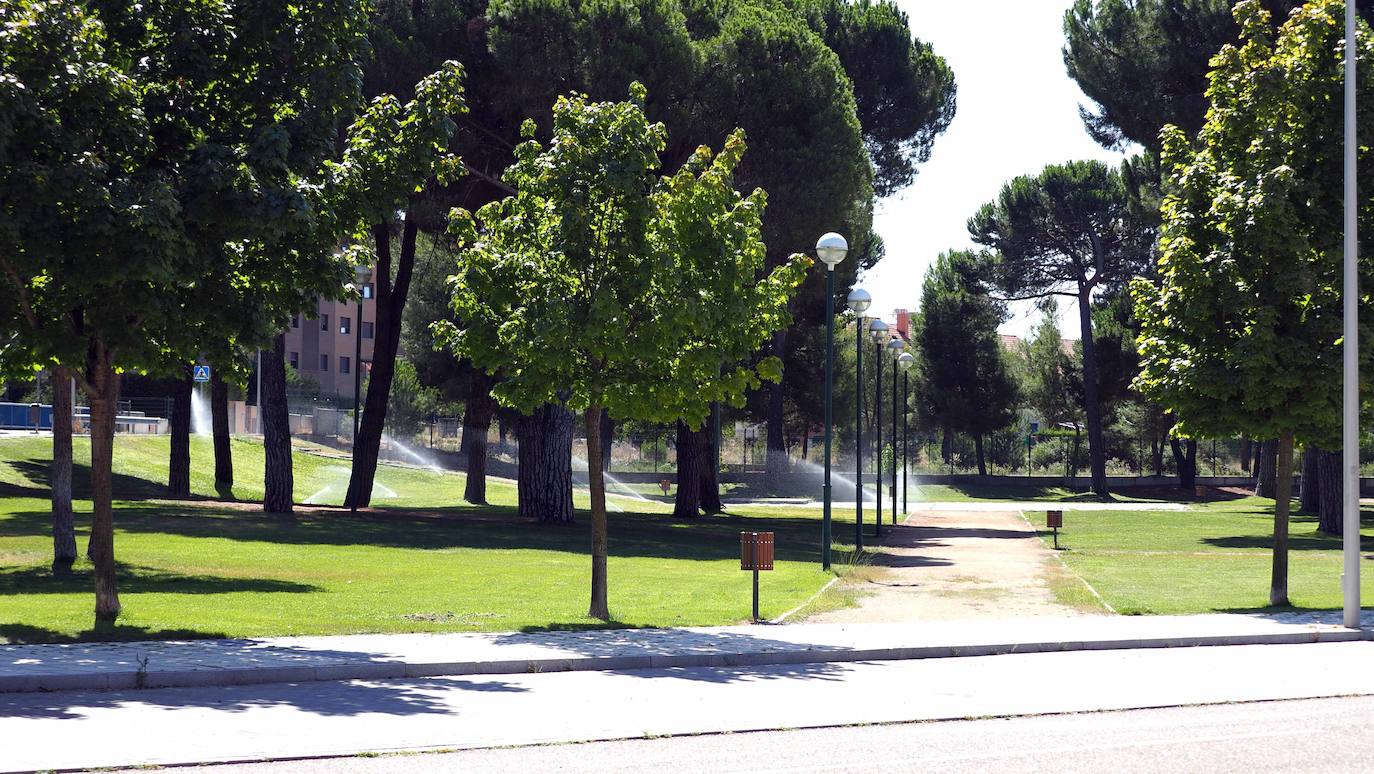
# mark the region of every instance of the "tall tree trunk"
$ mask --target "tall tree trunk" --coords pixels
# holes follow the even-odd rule
[[[486,504],[486,465],[488,454],[488,439],[491,421],[495,410],[495,402],[491,395],[491,390],[495,380],[485,372],[473,366],[469,394],[464,410],[462,436],[460,451],[465,455],[466,468],[464,500],[471,504]]]
[[[291,448],[291,437],[285,378],[285,348],[284,335],[278,335],[271,348],[262,351],[262,418],[265,459],[264,479],[265,483],[264,512],[289,514],[293,512],[293,468]]]
[[[1162,477],[1164,474],[1164,445],[1161,438],[1157,436],[1151,439],[1151,447],[1152,463],[1155,477]]]
[[[399,344],[403,314],[412,275],[418,232],[418,220],[412,216],[404,222],[395,279],[391,275],[391,229],[388,223],[377,224],[372,228],[377,250],[377,264],[374,275],[374,285],[376,289],[374,339],[374,346],[362,418],[353,452],[352,471],[345,503],[348,507],[364,507],[369,505],[376,471]]]
[[[1257,476],[1256,495],[1263,497],[1276,498],[1276,481],[1278,440],[1264,440],[1261,445],[1257,468]]]
[[[112,464],[119,384],[119,378],[114,369],[112,356],[98,340],[91,348],[88,358],[86,379],[91,412],[91,484],[93,512],[88,554],[93,562],[96,600],[95,617],[98,622],[110,622],[116,619],[120,611],[114,550],[112,498]]]
[[[568,408],[555,404],[544,404],[529,417],[521,417],[517,423],[518,453],[518,512],[521,517],[548,523],[570,523],[574,521],[571,461],[575,416]]]
[[[218,369],[214,369],[212,373],[211,388],[211,408],[216,487],[226,489],[233,486],[233,470],[228,411],[228,387],[222,378]]]
[[[170,453],[167,496],[172,499],[190,499],[190,442],[193,381],[188,373],[175,383],[173,395],[172,415],[170,419]]]
[[[63,367],[55,367],[52,373],[53,387],[53,457],[50,472],[51,505],[53,530],[53,559],[51,570],[54,576],[68,576],[77,557],[72,496],[73,453],[72,444],[72,391],[70,371]]]
[[[1316,452],[1319,501],[1317,512],[1319,517],[1318,529],[1323,533],[1331,535],[1341,535],[1343,524],[1343,498],[1342,451],[1313,450]]]
[[[1285,606],[1289,605],[1288,592],[1288,535],[1292,480],[1293,435],[1285,432],[1276,442],[1275,481],[1275,503],[1274,536],[1270,599],[1270,606]]]
[[[984,448],[984,439],[982,433],[975,433],[975,444],[978,470],[980,476],[987,476]]]
[[[1312,514],[1318,514],[1320,510],[1320,478],[1318,469],[1321,452],[1310,444],[1303,447],[1302,455],[1302,463],[1300,485],[1299,507],[1301,511]]]
[[[591,594],[588,616],[604,621],[610,621],[608,604],[607,581],[608,530],[607,523],[604,476],[601,466],[602,452],[600,434],[600,420],[603,408],[594,402],[585,412],[585,427],[587,438],[589,483],[591,507],[592,559]]]
[[[1106,452],[1103,435],[1102,420],[1098,391],[1098,377],[1091,317],[1091,288],[1082,288],[1078,298],[1081,334],[1085,412],[1088,434],[1092,488],[1093,492],[1102,496],[1109,495],[1106,480],[1105,460]]]
[[[1184,490],[1193,491],[1196,485],[1196,479],[1197,467],[1196,463],[1197,443],[1196,439],[1187,439],[1181,440],[1176,437],[1170,437],[1170,445],[1178,476],[1179,487]]]
[[[941,455],[943,464],[952,465],[953,461],[953,454],[952,435],[949,427],[945,426],[942,431]]]
[[[1240,453],[1240,464],[1241,470],[1247,474],[1251,472],[1251,458],[1253,442],[1248,438],[1243,438],[1241,442]],[[1306,450],[1303,457],[1306,458]]]
[[[601,428],[601,435],[604,451],[603,455],[602,470],[607,473],[610,471],[613,454],[615,423],[607,412],[603,412]]]
[[[721,497],[718,476],[718,440],[715,429],[718,425],[721,405],[717,402],[712,405],[712,413],[704,453],[705,462],[703,466],[700,485],[701,509],[708,514],[716,514],[725,511]]]
[[[781,491],[789,467],[784,434],[784,416],[785,402],[784,379],[776,383],[769,383],[766,388],[768,393],[768,409],[766,431],[765,485],[768,491]],[[787,330],[783,329],[776,332],[773,337],[771,354],[785,361],[787,337]]]
[[[699,430],[691,430],[684,421],[679,420],[676,427],[677,469],[677,485],[673,515],[677,518],[697,518],[702,511],[702,483],[707,468],[711,467],[709,438],[711,431],[708,425]]]

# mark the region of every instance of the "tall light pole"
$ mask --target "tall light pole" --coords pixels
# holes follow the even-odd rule
[[[359,415],[362,365],[361,358],[361,349],[363,322],[363,299],[369,295],[368,286],[372,279],[372,270],[369,266],[360,265],[355,267],[356,288],[358,293],[355,344],[355,356],[353,366],[355,381],[355,387],[353,399],[353,422],[352,453],[356,455],[356,447],[359,430]],[[353,502],[351,510],[356,512],[356,502]]]
[[[881,410],[882,406],[883,350],[889,327],[880,319],[874,319],[870,325],[869,331],[875,342],[876,373],[875,388],[875,536],[882,537],[882,467],[882,444],[881,439],[882,421]]]
[[[1343,388],[1343,479],[1344,623],[1348,628],[1360,629],[1360,553],[1358,384],[1358,299],[1357,186],[1356,167],[1358,144],[1356,121],[1356,84],[1357,72],[1356,3],[1347,1],[1345,11],[1344,145]]]
[[[909,512],[907,493],[909,476],[908,463],[909,430],[908,426],[909,404],[909,368],[916,358],[909,352],[903,352],[898,358],[898,363],[902,369],[902,397],[902,453],[903,457],[902,502],[904,514]]]
[[[855,494],[856,498],[855,553],[863,549],[862,522],[862,500],[863,478],[862,474],[863,446],[862,434],[863,384],[862,354],[864,345],[865,321],[864,314],[871,304],[871,295],[863,288],[855,288],[848,294],[847,305],[856,317],[856,385],[855,445],[856,457]]]
[[[832,450],[832,409],[834,342],[834,269],[844,258],[847,253],[847,242],[841,235],[831,232],[821,236],[815,247],[818,259],[826,265],[826,319],[827,327],[824,399],[824,463],[822,541],[822,569],[829,569],[831,564],[832,522],[831,456]],[[716,427],[717,470],[719,467],[719,453],[720,421],[719,404],[715,404],[714,416]]]
[[[898,364],[904,348],[904,343],[900,337],[894,335],[889,341],[887,346],[894,359],[892,374],[892,431],[891,435],[894,454],[891,469],[891,518],[894,526],[897,522],[897,468],[896,461],[898,422]]]

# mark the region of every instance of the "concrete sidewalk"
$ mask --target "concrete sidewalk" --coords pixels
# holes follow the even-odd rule
[[[1292,644],[1373,639],[1374,611],[1366,611],[1364,632],[1339,627],[1340,613],[1047,618],[880,624],[826,624],[524,633],[363,635],[222,640],[0,646],[0,692],[236,685],[360,679],[693,667],[726,667],[926,659],[1015,653],[1260,644]]]

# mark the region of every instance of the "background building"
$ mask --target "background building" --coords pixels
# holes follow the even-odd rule
[[[286,364],[295,369],[301,376],[318,384],[320,393],[350,399],[354,396],[355,373],[360,364],[355,363],[357,340],[361,337],[362,364],[364,368],[371,362],[375,332],[375,303],[372,283],[364,287],[361,320],[358,315],[359,305],[355,299],[345,302],[319,301],[313,318],[300,315],[293,318],[285,336]]]

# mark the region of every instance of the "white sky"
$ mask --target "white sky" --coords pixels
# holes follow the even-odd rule
[[[1089,102],[1066,73],[1062,59],[1062,19],[1072,0],[897,0],[909,17],[914,34],[931,45],[953,68],[958,89],[956,115],[947,131],[936,139],[930,161],[919,168],[914,184],[880,203],[874,224],[886,243],[886,258],[860,278],[860,284],[873,294],[873,309],[888,317],[895,308],[917,309],[924,272],[942,250],[972,246],[965,223],[980,205],[995,198],[1004,183],[1017,175],[1037,172],[1047,164],[1094,157],[1118,165],[1123,155],[1105,150],[1086,134],[1076,108]],[[1022,335],[1039,319],[1031,303],[1013,305],[1013,318],[1002,326],[1002,331]],[[1078,338],[1076,306],[1060,298],[1060,326],[1070,338]]]

